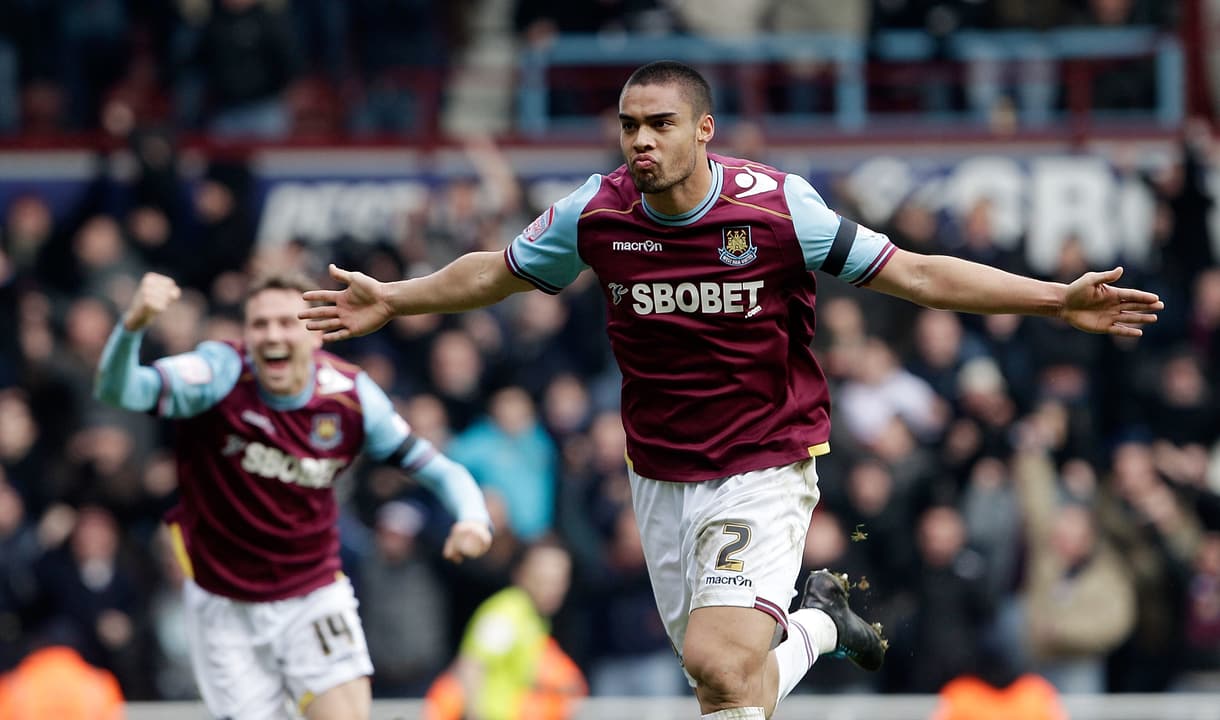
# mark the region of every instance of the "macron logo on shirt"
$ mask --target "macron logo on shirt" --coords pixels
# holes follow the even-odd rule
[[[734,196],[739,199],[758,195],[778,189],[778,182],[768,175],[756,172],[747,167],[738,172],[734,177],[734,183],[743,190]]]
[[[644,241],[612,241],[612,250],[617,251],[640,252],[650,253],[657,252],[662,252],[664,248],[660,242],[651,239]]]

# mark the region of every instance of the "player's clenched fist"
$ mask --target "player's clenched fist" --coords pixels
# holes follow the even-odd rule
[[[491,532],[484,522],[467,520],[454,523],[443,547],[442,553],[445,558],[453,562],[460,562],[466,558],[475,558],[480,556],[488,550],[492,541]]]
[[[142,277],[134,295],[132,302],[123,319],[124,327],[131,332],[143,329],[171,304],[180,298],[181,290],[172,278],[156,273],[149,272]]]

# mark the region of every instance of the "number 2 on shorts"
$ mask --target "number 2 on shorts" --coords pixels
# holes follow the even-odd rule
[[[726,535],[731,535],[736,538],[723,546],[717,555],[716,570],[742,572],[744,568],[744,561],[735,558],[732,556],[749,545],[751,537],[751,529],[747,525],[735,523],[726,523],[723,528],[722,533]]]
[[[344,636],[349,644],[354,643],[353,633],[345,617],[340,614],[334,614],[314,621],[312,625],[324,655],[329,655],[332,651],[331,642],[327,642],[329,637],[331,641]]]

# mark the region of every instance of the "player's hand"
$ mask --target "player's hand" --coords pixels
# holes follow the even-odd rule
[[[393,317],[393,311],[384,298],[383,288],[385,284],[360,272],[343,270],[331,263],[329,270],[331,277],[348,286],[342,290],[309,290],[302,295],[307,302],[322,302],[327,304],[310,308],[300,313],[298,318],[307,320],[307,329],[315,331],[323,331],[323,340],[327,342],[342,340],[368,334],[384,326]]]
[[[1117,288],[1110,284],[1118,280],[1123,275],[1123,267],[1117,267],[1109,271],[1086,273],[1068,286],[1061,317],[1076,328],[1093,333],[1106,333],[1119,336],[1138,337],[1142,335],[1141,326],[1155,322],[1157,318],[1156,312],[1164,308],[1163,302],[1153,293],[1127,288]]]
[[[492,539],[491,531],[485,523],[480,521],[467,520],[454,523],[443,547],[442,554],[444,558],[455,563],[459,563],[466,558],[475,558],[484,554],[490,547]]]
[[[146,327],[171,304],[179,299],[182,292],[172,278],[157,273],[149,272],[142,277],[133,297],[131,304],[123,317],[123,324],[128,331],[137,331]]]

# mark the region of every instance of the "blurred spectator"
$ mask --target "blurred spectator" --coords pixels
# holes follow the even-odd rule
[[[1128,640],[1109,657],[1107,690],[1121,692],[1152,692],[1166,690],[1177,667],[1182,643],[1182,608],[1185,601],[1182,580],[1185,569],[1195,560],[1202,534],[1199,521],[1156,471],[1151,445],[1133,436],[1116,445],[1111,454],[1110,472],[1099,493],[1098,501],[1102,528],[1113,540],[1135,584],[1136,600],[1136,624]]]
[[[119,527],[113,515],[102,507],[94,505],[80,508],[67,546],[49,552],[38,563],[39,607],[42,614],[42,631],[61,633],[80,651],[85,660],[114,672],[129,696],[148,697],[147,678],[139,664],[135,622],[143,616],[138,584],[121,556]]]
[[[674,24],[672,3],[665,0],[594,0],[590,2],[572,3],[561,0],[518,0],[515,5],[512,21],[523,54],[526,74],[537,72],[536,59],[546,55],[559,34],[600,35],[604,37],[624,36],[631,33],[649,37],[663,37],[672,31]],[[559,82],[552,85],[545,107],[536,108],[550,116],[591,115],[601,111],[601,102],[614,96],[604,90],[615,83],[585,69],[560,71]]]
[[[1037,35],[1011,36],[1017,39],[1010,43],[1008,52],[984,43],[972,45],[967,66],[967,97],[970,109],[998,135],[1010,131],[1014,113],[1024,126],[1034,128],[1045,126],[1050,120],[1058,99],[1059,71],[1054,60]],[[995,27],[1010,31],[1044,31],[1060,25],[1067,16],[1067,5],[1071,0],[996,0],[992,2]],[[982,7],[989,3],[975,3]]]
[[[1151,57],[1107,62],[1091,68],[1091,86],[1088,99],[1093,108],[1104,110],[1126,110],[1152,107],[1155,101],[1156,65]],[[1174,3],[1157,0],[1083,0],[1069,21],[1079,25],[1107,28],[1119,28],[1135,26],[1156,26],[1169,28],[1174,20]]]
[[[1161,240],[1160,254],[1161,272],[1166,274],[1172,283],[1180,283],[1176,290],[1185,291],[1195,283],[1196,278],[1219,260],[1213,248],[1210,216],[1215,205],[1215,194],[1208,181],[1209,165],[1215,157],[1212,125],[1206,120],[1196,118],[1186,121],[1177,156],[1146,181],[1168,214],[1165,219],[1169,226]],[[1108,0],[1112,4],[1122,4],[1135,0]]]
[[[930,384],[941,398],[956,398],[959,390],[959,372],[965,363],[979,357],[984,356],[986,351],[978,339],[966,331],[958,314],[950,312],[922,308],[916,316],[914,334],[914,354],[905,364],[907,369]]]
[[[244,163],[231,161],[210,163],[204,178],[195,188],[193,197],[194,215],[198,234],[192,245],[193,261],[188,269],[187,284],[208,293],[212,289],[213,283],[227,271],[243,270],[253,248],[254,239],[252,210],[249,205],[251,176],[248,168]]]
[[[899,30],[918,30],[926,34],[932,42],[931,61],[911,65],[912,75],[901,71],[890,75],[878,100],[892,106],[906,106],[915,102],[919,110],[931,113],[945,113],[957,105],[953,80],[934,64],[948,57],[948,41],[955,32],[964,29],[985,27],[991,24],[991,4],[969,0],[872,0],[872,31]]]
[[[74,649],[60,645],[50,644],[30,654],[13,672],[0,677],[0,720],[40,720],[51,718],[58,720],[122,720],[125,716],[122,692],[113,675],[84,661]]]
[[[1200,544],[1187,584],[1185,619],[1185,651],[1184,673],[1174,684],[1176,691],[1215,692],[1220,688],[1220,533],[1213,531],[1205,536]]]
[[[1011,398],[1005,382],[994,361],[987,357],[978,357],[963,365],[957,376],[957,395],[960,408],[960,422],[974,423],[980,435],[980,449],[983,453],[1004,456],[1009,450],[1009,437],[1013,424],[1017,419],[1016,407]]]
[[[967,544],[978,552],[983,560],[988,596],[999,599],[1014,590],[1018,578],[1021,553],[1022,514],[1007,463],[997,457],[986,455],[973,464],[961,500],[961,510],[967,533]]]
[[[76,130],[96,127],[99,123],[103,95],[120,77],[126,69],[130,51],[128,4],[122,0],[91,0],[87,2],[54,2],[58,36],[59,77],[67,94],[67,125]]]
[[[448,637],[449,617],[445,589],[419,543],[419,534],[424,529],[425,518],[421,509],[412,503],[395,500],[385,504],[377,511],[375,549],[360,565],[358,594],[371,657],[374,665],[373,690],[376,697],[422,696],[427,687],[447,662],[451,644]]]
[[[20,194],[12,200],[6,210],[3,231],[3,247],[13,272],[24,284],[47,284],[51,249],[49,246],[54,228],[54,221],[51,210],[44,198],[37,194]]]
[[[480,603],[512,582],[512,568],[514,560],[520,553],[524,543],[514,534],[507,517],[507,510],[503,499],[493,491],[483,491],[494,531],[490,549],[481,557],[465,561],[459,565],[447,564],[443,567],[450,611],[450,626],[448,636],[452,638],[460,638],[468,621]]]
[[[521,297],[519,306],[514,309],[510,331],[514,341],[509,345],[505,360],[511,370],[510,381],[526,390],[532,396],[540,396],[550,379],[562,373],[575,371],[579,368],[568,352],[570,345],[561,334],[568,320],[567,307],[558,296],[539,293],[531,293]]]
[[[983,318],[983,341],[987,353],[997,364],[1010,391],[1010,396],[1020,412],[1029,411],[1034,400],[1035,382],[1034,371],[1036,363],[1027,335],[1024,319],[1018,315],[990,315]]]
[[[982,657],[981,637],[994,612],[994,599],[989,595],[983,558],[966,545],[966,528],[960,513],[952,506],[931,504],[918,518],[915,537],[919,556],[917,570],[906,581],[916,598],[914,615],[892,631],[891,642],[895,652],[888,657],[885,672],[887,687],[898,692],[934,693],[953,678],[978,668]],[[916,661],[910,653],[901,652],[900,648],[918,649],[922,654]]]
[[[30,638],[27,611],[34,599],[36,584],[33,573],[36,562],[43,551],[35,530],[27,515],[24,501],[19,493],[7,481],[2,465],[0,465],[0,672],[13,667],[27,649],[25,645]]]
[[[329,82],[341,82],[344,72],[348,69],[349,3],[342,0],[294,0],[288,5],[294,24],[294,34],[298,41],[305,64],[304,71],[322,74]]]
[[[591,418],[587,432],[569,437],[559,448],[561,456],[561,479],[558,489],[556,520],[557,529],[565,540],[574,559],[577,572],[577,590],[588,590],[587,584],[600,585],[602,567],[606,561],[604,540],[617,526],[619,514],[630,504],[630,494],[624,461],[626,439],[618,411],[600,411]]]
[[[192,114],[189,100],[185,101],[188,120],[202,121],[211,134],[219,138],[237,137],[270,139],[283,138],[290,130],[290,119],[284,95],[301,70],[300,48],[289,19],[284,12],[261,0],[218,0],[205,17],[187,19],[199,21],[199,26],[187,28],[194,43],[181,71],[179,91],[185,99],[198,87],[199,115]]]
[[[623,505],[613,519],[606,543],[605,562],[599,569],[598,585],[592,589],[590,613],[594,628],[594,649],[590,665],[590,680],[593,695],[621,697],[669,697],[688,694],[690,690],[685,677],[675,660],[673,650],[657,612],[634,513],[629,505]]]
[[[1189,339],[1191,349],[1203,365],[1213,386],[1220,381],[1220,268],[1210,267],[1203,270],[1196,279],[1193,290],[1192,306],[1190,310]]]
[[[442,86],[455,39],[453,28],[455,10],[446,4],[419,0],[355,0],[346,4],[350,15],[353,54],[361,85],[360,101],[351,117],[352,130],[358,134],[419,132],[429,128],[439,109]]]
[[[1155,430],[1156,436],[1180,450],[1190,446],[1198,446],[1200,450],[1220,437],[1220,407],[1217,403],[1210,383],[1197,357],[1186,349],[1178,349],[1170,354],[1161,365],[1159,375],[1160,383],[1148,409],[1147,422]]]
[[[563,720],[573,716],[576,702],[588,692],[583,675],[549,635],[549,619],[562,607],[569,585],[571,561],[565,549],[551,540],[528,545],[514,565],[513,584],[484,602],[470,621],[452,671],[429,691],[425,716],[437,720],[456,720],[464,716],[476,720]]]
[[[871,3],[861,0],[857,2],[843,2],[839,0],[777,0],[769,11],[763,27],[769,32],[782,33],[823,33],[864,44],[871,22]],[[817,55],[815,47],[810,47],[808,56],[794,59],[785,64],[784,71],[787,76],[784,88],[788,111],[798,113],[826,111],[826,86],[833,87],[832,63],[828,57]],[[737,157],[761,157],[759,153],[742,150]]]
[[[677,29],[690,35],[720,42],[752,38],[762,32],[770,4],[769,0],[669,0],[668,5],[674,18]],[[751,120],[759,119],[766,105],[765,91],[766,77],[764,66],[752,63],[735,63],[703,69],[716,99],[718,118],[741,117]]]
[[[411,397],[406,403],[403,415],[416,433],[430,441],[439,448],[446,448],[452,437],[452,432],[444,406],[435,396],[427,394],[419,394]]]
[[[473,340],[468,333],[458,330],[449,330],[440,334],[431,344],[428,364],[429,392],[441,401],[454,431],[462,432],[478,417],[484,396],[483,379],[483,361]]]
[[[1064,720],[1068,717],[1056,689],[1042,677],[1031,674],[1022,675],[1011,682],[997,687],[971,673],[953,680],[941,689],[932,720],[1007,720],[1019,718],[1023,720]]]
[[[509,523],[516,535],[527,541],[537,539],[552,529],[555,509],[556,480],[555,446],[538,420],[533,402],[527,393],[519,387],[509,387],[496,392],[490,399],[488,416],[476,422],[455,437],[448,447],[450,457],[467,468],[482,488],[496,492],[506,501]]]
[[[1127,638],[1134,626],[1136,610],[1135,588],[1123,566],[1122,558],[1099,532],[1091,509],[1080,504],[1059,502],[1052,464],[1032,437],[1015,460],[1017,486],[1025,525],[1026,566],[1021,597],[1025,648],[1033,668],[1064,693],[1104,693],[1106,682],[1105,657]],[[1010,637],[1008,642],[1018,642],[1018,638]]]
[[[120,227],[113,217],[107,214],[99,214],[89,218],[76,233],[72,242],[73,256],[77,259],[81,285],[79,289],[83,294],[105,299],[117,306],[125,305],[134,289],[134,278],[141,276],[144,269],[139,257],[126,242]]]
[[[0,2],[0,137],[15,133],[19,128],[21,107],[19,98],[20,76],[20,56],[13,32],[18,30],[18,14],[15,1]]]
[[[996,209],[991,199],[985,195],[981,195],[964,209],[958,219],[956,235],[950,238],[947,250],[952,254],[978,262],[992,265],[1017,273],[1029,273],[1018,253],[1003,243],[997,229],[995,215]]]
[[[851,534],[861,533],[865,540],[860,546],[879,586],[887,593],[891,595],[908,580],[908,576],[916,562],[916,554],[911,539],[914,517],[911,501],[912,490],[896,487],[891,468],[878,459],[866,457],[856,462],[845,473],[847,487],[844,507],[841,513],[842,523]]]
[[[862,443],[869,444],[879,440],[895,418],[904,422],[922,439],[934,438],[943,428],[948,409],[929,384],[899,366],[893,350],[881,340],[874,338],[868,340],[855,360],[852,379],[844,383],[838,394],[839,416],[857,440]]]
[[[18,387],[0,391],[0,467],[4,467],[8,482],[20,492],[32,517],[38,516],[49,502],[56,499],[45,497],[42,481],[48,460],[48,453],[52,453],[54,445],[49,444],[31,410],[27,393]],[[30,503],[36,497],[40,502]]]
[[[588,428],[592,415],[591,399],[588,390],[578,375],[571,373],[558,373],[549,380],[543,393],[542,410],[542,421],[554,441],[561,446],[568,441],[576,438]]]

